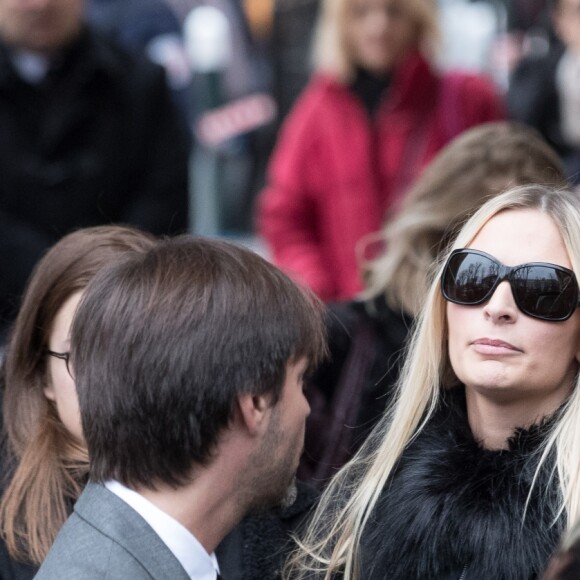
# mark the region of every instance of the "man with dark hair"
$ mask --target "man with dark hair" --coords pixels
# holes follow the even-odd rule
[[[284,274],[252,252],[224,242],[183,237],[162,242],[146,254],[130,257],[100,273],[87,289],[75,317],[71,337],[71,357],[79,398],[83,429],[91,461],[89,482],[36,578],[128,579],[215,579],[219,572],[213,550],[245,514],[279,503],[291,489],[303,444],[305,419],[310,410],[301,388],[305,370],[319,361],[326,351],[322,308],[318,301],[297,287]]]

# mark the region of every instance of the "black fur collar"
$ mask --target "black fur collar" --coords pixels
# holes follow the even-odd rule
[[[564,524],[563,517],[553,526],[558,498],[556,479],[550,481],[550,468],[543,469],[522,525],[522,516],[538,458],[537,452],[553,418],[528,430],[517,430],[509,442],[509,449],[496,451],[484,450],[474,439],[467,421],[464,388],[457,388],[447,395],[444,403],[424,430],[405,452],[391,484],[386,488],[378,508],[363,537],[362,556],[363,579],[459,579],[464,572],[466,579],[525,580],[537,577],[543,570],[559,539]]]

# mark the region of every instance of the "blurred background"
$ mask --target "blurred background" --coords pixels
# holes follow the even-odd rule
[[[307,83],[311,72],[310,55],[312,36],[319,8],[319,0],[90,0],[88,8],[89,20],[131,50],[144,52],[149,58],[165,67],[173,96],[191,130],[194,141],[190,169],[190,227],[194,233],[242,238],[259,245],[253,233],[254,202],[264,183],[265,170],[281,124],[295,100]],[[488,74],[503,94],[509,89],[510,75],[524,56],[548,51],[554,39],[547,0],[439,0],[442,36],[438,65],[444,70],[458,69]]]

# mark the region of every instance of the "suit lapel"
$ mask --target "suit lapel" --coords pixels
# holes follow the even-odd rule
[[[89,483],[77,502],[74,509],[78,516],[102,533],[117,543],[136,559],[149,573],[156,580],[189,580],[189,577],[177,559],[144,519],[132,508],[102,485],[93,483]]]

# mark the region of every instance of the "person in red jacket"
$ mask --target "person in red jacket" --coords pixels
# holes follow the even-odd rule
[[[387,214],[396,207],[407,189],[437,152],[455,136],[471,126],[505,117],[503,105],[490,81],[477,75],[456,72],[442,75],[436,71],[433,64],[438,35],[436,0],[324,0],[316,37],[315,55],[316,73],[286,120],[270,163],[267,185],[259,200],[257,225],[277,264],[328,301],[352,298],[362,289],[357,262],[357,245],[367,234],[379,230]]]

